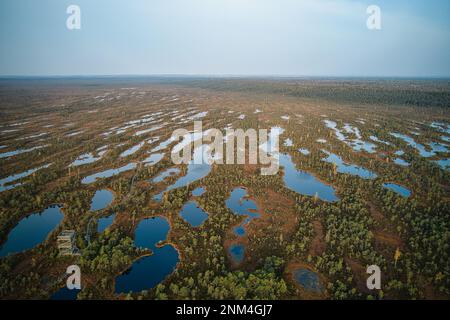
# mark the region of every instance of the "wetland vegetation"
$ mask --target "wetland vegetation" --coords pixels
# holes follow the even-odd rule
[[[411,299],[450,299],[450,175],[448,163],[450,156],[450,83],[445,80],[320,79],[118,78],[0,80],[0,299]],[[193,129],[193,121],[200,119],[204,128],[276,129],[280,139],[280,171],[274,175],[260,175],[261,165],[172,164],[169,151],[180,142],[171,138],[172,132],[178,128]],[[57,236],[62,230],[74,230],[79,255],[63,256],[58,253]],[[82,290],[75,293],[64,288],[66,267],[73,263],[82,269]],[[366,288],[367,266],[377,264],[383,272],[382,290],[371,291]],[[203,155],[206,147],[202,144],[193,154]],[[193,143],[193,135],[184,143]]]

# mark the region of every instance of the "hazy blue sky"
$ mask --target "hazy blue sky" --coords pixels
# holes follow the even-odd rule
[[[0,75],[55,75],[144,74],[281,75],[382,76],[450,76],[450,0],[146,0],[0,0]],[[369,31],[366,26],[366,8],[371,4],[380,5],[382,12],[382,31]],[[81,30],[70,31],[66,27],[66,9],[72,3],[81,7]]]

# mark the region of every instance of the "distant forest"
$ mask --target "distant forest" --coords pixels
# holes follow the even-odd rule
[[[188,81],[189,84],[203,88],[226,91],[232,91],[279,94],[310,99],[319,99],[348,104],[402,105],[416,107],[435,107],[446,108],[450,107],[450,80],[446,79],[439,80],[428,79],[418,80],[396,79],[350,79],[345,80],[317,78],[305,79],[271,79],[267,80],[225,79],[200,79]]]

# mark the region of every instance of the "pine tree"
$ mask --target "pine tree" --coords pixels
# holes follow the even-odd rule
[[[396,266],[396,264],[401,255],[401,253],[399,249],[400,248],[397,248],[394,255],[394,261],[395,261],[394,265]]]

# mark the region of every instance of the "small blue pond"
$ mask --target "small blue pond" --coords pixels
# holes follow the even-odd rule
[[[301,268],[302,269],[298,269],[293,272],[293,276],[295,281],[306,290],[309,291],[316,293],[321,293],[324,289],[319,277],[316,273],[312,271],[307,269]]]
[[[245,249],[243,245],[241,244],[232,244],[229,248],[229,252],[233,262],[238,265],[242,263],[244,259],[245,253]]]
[[[201,225],[208,218],[208,214],[201,208],[199,207],[195,201],[190,201],[184,205],[179,215],[193,227],[197,227]]]
[[[113,199],[113,193],[108,190],[98,190],[94,195],[93,199],[92,199],[90,207],[90,211],[96,211],[101,210],[107,207],[112,203]]]
[[[384,182],[383,187],[391,190],[400,195],[404,197],[410,197],[411,193],[411,191],[404,187],[400,185],[392,183],[385,183]]]

